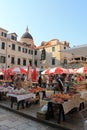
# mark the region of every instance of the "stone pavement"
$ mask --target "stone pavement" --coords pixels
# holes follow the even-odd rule
[[[61,122],[59,125],[56,120],[57,119],[43,120],[38,120],[36,116],[36,112],[40,109],[40,105],[38,104],[32,104],[30,107],[26,108],[26,106],[23,110],[20,105],[20,109],[18,110],[16,110],[17,106],[15,103],[12,109],[11,108],[11,104],[10,100],[6,98],[6,100],[1,100],[0,103],[0,130],[87,130],[87,106],[84,107],[86,108],[80,111],[75,111],[72,113],[70,113],[65,116],[66,120],[65,121],[61,121]],[[9,111],[10,109],[10,113]],[[5,109],[2,109],[3,108]]]
[[[0,130],[62,130],[64,129],[54,128],[49,126],[45,124],[40,123],[30,119],[24,117],[20,115],[9,111],[10,110],[0,108]]]

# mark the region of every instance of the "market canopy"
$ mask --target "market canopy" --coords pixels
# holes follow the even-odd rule
[[[23,68],[22,67],[14,67],[14,68],[11,68],[11,71],[15,73],[20,73],[20,74],[27,74],[27,71]],[[10,68],[9,69],[10,69]]]
[[[78,69],[77,69],[76,73],[83,74],[87,74],[87,67],[82,67]]]
[[[60,67],[56,67],[51,69],[50,68],[49,74],[58,74],[67,73],[67,69]]]
[[[40,73],[43,74],[49,74],[50,69],[47,69],[42,72]]]

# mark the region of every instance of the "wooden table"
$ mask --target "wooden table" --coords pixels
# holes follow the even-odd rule
[[[9,90],[8,86],[7,88],[2,87],[1,89],[0,87],[0,100],[1,100],[3,96],[7,94],[8,92],[12,90],[11,86]]]
[[[7,93],[7,96],[11,97],[11,108],[13,108],[14,101],[15,102],[17,102],[17,110],[19,110],[19,106],[21,102],[22,106],[23,109],[24,107],[24,101],[30,98],[35,98],[36,95],[32,93],[26,94],[19,94],[21,95],[17,94],[19,95],[15,94]]]
[[[65,114],[66,114],[74,108],[79,108],[81,102],[80,97],[80,95],[79,94],[75,94],[70,100],[66,101],[62,102],[64,103],[58,102],[57,102],[50,100],[48,103],[47,117],[47,119],[51,119],[49,118],[55,116],[53,115],[54,113],[53,109],[53,105],[54,103],[57,107],[58,105],[58,115],[57,122],[60,123],[61,121],[62,116],[63,118],[63,122],[65,119]]]

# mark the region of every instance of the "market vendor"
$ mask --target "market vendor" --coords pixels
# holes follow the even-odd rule
[[[14,86],[16,89],[16,86],[20,86],[20,88],[22,88],[22,84],[21,75],[19,74],[17,74],[14,80]]]
[[[55,84],[54,89],[54,94],[55,92],[55,91],[64,92],[64,88],[65,90],[64,86],[64,82],[67,75],[64,73],[60,75],[60,78],[58,78]]]

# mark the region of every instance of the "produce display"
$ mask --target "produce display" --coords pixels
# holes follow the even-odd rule
[[[32,87],[34,88],[29,88],[28,91],[34,93],[44,91],[44,88],[38,87]]]
[[[61,98],[66,100],[71,99],[73,95],[68,93],[57,93],[59,94],[54,94],[53,97],[56,98],[54,97],[58,98]]]
[[[85,82],[74,82],[72,87],[69,88],[71,93],[71,91],[74,92],[78,92],[87,90],[87,83]]]
[[[66,101],[70,100],[73,96],[73,94],[65,93],[60,93],[56,94],[53,94],[53,98],[52,99],[53,101],[63,103],[65,101]]]
[[[22,94],[26,94],[27,93],[22,87],[20,90],[16,89],[11,91],[10,93],[19,95]]]

